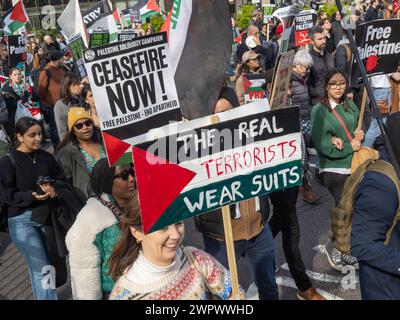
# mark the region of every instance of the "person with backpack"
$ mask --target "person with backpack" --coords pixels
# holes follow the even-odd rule
[[[335,51],[334,52],[335,64],[336,68],[343,70],[346,74],[348,79],[350,78],[352,66],[352,54],[350,46],[350,42],[346,35],[344,34],[342,39],[339,43]]]
[[[68,185],[63,182],[64,178],[53,156],[40,148],[42,137],[40,124],[37,120],[27,117],[23,117],[17,121],[15,128],[15,147],[5,156],[0,159],[0,201],[3,205],[1,213],[7,214],[10,237],[23,257],[28,268],[34,298],[38,300],[57,300],[56,287],[65,284],[67,279],[65,235],[67,230],[72,224],[76,214],[83,205],[82,199],[78,197]],[[55,267],[55,282],[48,283],[48,266]],[[67,207],[72,210],[66,211]],[[62,217],[59,222],[58,217]]]
[[[321,182],[328,190],[333,197],[336,205],[339,203],[345,182],[350,173],[352,160],[354,152],[360,150],[364,134],[363,130],[356,130],[358,122],[359,114],[358,108],[352,100],[348,99],[345,93],[347,88],[347,82],[346,75],[341,69],[333,69],[327,73],[325,80],[325,95],[321,102],[314,106],[311,112],[311,133],[313,142],[317,152],[319,163],[319,171],[317,176]],[[344,264],[357,268],[357,260],[349,255],[341,252],[334,247],[330,248],[325,248],[325,252],[332,267],[336,270],[341,271]],[[332,229],[333,233],[331,239],[334,241],[337,234]],[[335,220],[335,215],[330,218]],[[330,247],[330,241],[327,246]]]
[[[400,300],[400,230],[398,222],[400,218],[400,180],[388,158],[385,148],[380,153],[380,159],[368,165],[366,169],[361,168],[355,172],[354,176],[363,176],[358,186],[352,185],[355,195],[353,204],[354,208],[351,223],[351,228],[347,228],[350,234],[351,252],[359,261],[359,277],[362,300]],[[398,162],[400,161],[400,113],[398,112],[389,116],[386,127],[388,136]]]

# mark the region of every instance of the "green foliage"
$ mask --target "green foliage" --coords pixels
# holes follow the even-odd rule
[[[152,25],[155,32],[159,32],[160,31],[162,26],[164,22],[162,15],[158,14],[153,16],[152,16],[149,23],[145,23],[141,25],[141,29],[146,30],[150,24]]]
[[[243,30],[247,28],[252,17],[252,14],[255,9],[256,11],[256,7],[253,5],[249,4],[247,5],[243,5],[239,7],[238,16],[237,14],[236,25],[240,28],[238,29]]]
[[[326,12],[329,18],[330,18],[334,15],[337,10],[338,12],[338,8],[335,2],[326,2],[325,4],[321,6],[319,10]],[[348,3],[346,1],[342,1],[342,5],[347,14],[351,13],[350,12]]]

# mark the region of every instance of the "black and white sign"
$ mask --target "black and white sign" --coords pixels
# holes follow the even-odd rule
[[[173,74],[170,65],[167,41],[167,34],[164,32],[127,41],[114,43],[84,51],[85,64],[96,104],[97,111],[100,119],[100,127],[104,135],[111,136],[132,145],[140,141],[139,136],[145,136],[150,129],[160,127],[181,119],[180,107]]]
[[[356,28],[356,42],[360,56],[364,64],[367,74],[370,76],[382,74],[389,74],[396,71],[400,58],[400,19],[386,19],[384,20],[377,20],[361,24]]]
[[[8,38],[8,63],[10,67],[13,67],[20,63],[26,62],[27,58],[27,54],[26,41],[25,37],[22,35],[9,35]]]
[[[118,40],[119,42],[124,41],[129,41],[135,38],[139,37],[139,33],[138,30],[123,30],[118,33]]]
[[[83,20],[87,28],[91,27],[93,24],[102,18],[108,15],[112,14],[112,12],[107,0],[104,0],[99,2],[90,8],[82,14]]]

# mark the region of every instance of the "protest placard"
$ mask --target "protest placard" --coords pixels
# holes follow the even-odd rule
[[[265,106],[258,100],[259,107],[247,105],[219,114],[219,123],[204,125],[200,119],[184,123],[181,128],[172,125],[168,134],[152,141],[133,147],[133,156],[142,217],[142,225],[145,233],[152,232],[169,225],[203,213],[217,209],[227,205],[286,188],[290,188],[301,184],[301,133],[298,107],[269,111],[265,111]]]
[[[181,120],[180,108],[173,75],[170,66],[166,33],[158,33],[128,41],[115,43],[84,51],[85,65],[92,88],[108,158],[110,164],[114,164],[131,145],[141,142],[143,138],[150,129],[166,125],[171,121]],[[119,160],[128,164],[132,160],[129,155]]]
[[[100,32],[100,31],[107,32],[109,35],[109,39],[107,43],[109,43],[114,42],[118,40],[118,34],[119,30],[114,18],[112,15],[107,15],[94,23],[89,30],[90,34],[91,33],[95,31]]]
[[[102,0],[91,7],[82,14],[83,21],[87,28],[90,28],[91,26],[102,18],[108,15],[112,14],[112,11],[107,0]]]
[[[118,40],[119,42],[124,41],[129,41],[135,38],[139,37],[139,32],[136,28],[135,30],[123,30],[118,33]]]
[[[137,24],[141,24],[142,22],[141,13],[140,15],[140,10],[131,8],[126,8],[128,9],[122,10],[122,14],[125,16],[127,16],[129,15],[132,24],[137,23]]]
[[[26,40],[23,35],[9,35],[8,38],[8,65],[11,67],[15,67],[17,64],[26,62],[27,56]]]
[[[376,20],[358,25],[356,29],[356,42],[361,59],[363,62],[368,76],[372,76],[382,74],[388,74],[396,72],[400,57],[400,19],[386,19],[384,20]]]
[[[274,10],[275,6],[274,4],[263,4],[263,11],[264,19],[264,23],[266,23],[272,18],[272,14]]]
[[[82,51],[86,48],[85,47],[81,34],[77,34],[77,35],[70,39],[69,43],[68,44],[69,49],[72,51],[73,57],[77,65],[80,77],[82,79],[87,76],[87,74],[84,63],[83,55]]]
[[[109,35],[108,31],[92,31],[90,35],[89,47],[92,48],[93,48],[107,44],[110,42],[110,33]]]
[[[259,100],[266,98],[266,80],[264,75],[262,74],[243,74],[244,97],[245,101],[246,104]]]
[[[295,35],[296,47],[304,46],[311,43],[311,41],[308,34],[309,30],[313,27],[317,19],[317,15],[312,11],[305,11],[298,14],[295,19]]]
[[[270,101],[271,109],[274,109],[287,107],[288,99],[288,91],[290,86],[292,70],[294,56],[295,52],[293,49],[279,56],[279,57],[275,67],[273,80],[273,84],[271,97]]]

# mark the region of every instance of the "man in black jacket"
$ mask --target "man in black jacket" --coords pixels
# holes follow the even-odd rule
[[[309,51],[312,57],[313,61],[313,65],[310,70],[309,87],[309,91],[310,95],[313,105],[319,102],[321,98],[323,98],[325,94],[325,77],[329,70],[333,69],[335,67],[333,55],[325,50],[326,42],[326,38],[324,30],[321,26],[315,26],[310,29],[309,34],[312,44],[312,46]]]
[[[384,243],[399,207],[399,192],[393,180],[384,174],[376,172],[367,172],[358,188],[355,199],[351,235],[351,252],[358,259],[360,267],[359,274],[361,296],[362,300],[400,300],[400,232],[399,223],[396,223],[388,243]],[[386,122],[387,134],[391,142],[397,161],[400,161],[400,112],[391,115]],[[379,158],[388,161],[387,153],[383,149]],[[397,178],[397,185],[400,184]]]
[[[364,20],[365,22],[372,21],[379,19],[379,14],[378,16],[379,7],[378,9],[379,4],[379,0],[371,0],[370,2],[370,6],[367,11],[365,15]]]
[[[271,57],[270,50],[262,46],[259,35],[260,33],[258,27],[250,25],[247,30],[247,35],[243,39],[237,50],[237,59],[239,63],[241,63],[243,54],[248,51],[253,51],[258,54],[261,54],[263,58],[263,62],[264,66],[268,66],[272,63],[269,60],[273,59]]]

